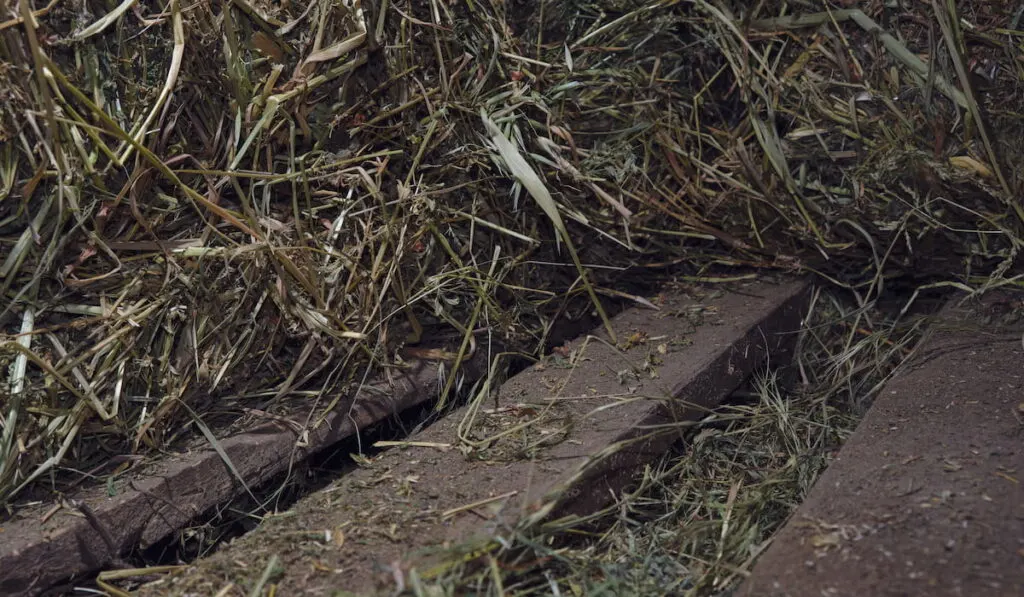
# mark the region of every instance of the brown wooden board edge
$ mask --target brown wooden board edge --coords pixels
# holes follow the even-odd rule
[[[209,449],[166,458],[161,464],[162,472],[129,482],[116,497],[77,498],[89,515],[49,530],[37,517],[19,519],[5,524],[0,539],[0,595],[39,595],[60,581],[94,573],[134,549],[149,547],[212,508],[245,491],[216,450]],[[221,446],[248,487],[256,486],[298,462],[393,415],[436,398],[438,390],[437,362],[415,361],[409,370],[393,376],[391,381],[368,386],[327,414],[322,424],[310,430],[301,446],[296,430],[277,422],[219,441]],[[461,365],[460,372],[471,384],[487,371],[486,351],[478,351]],[[112,541],[115,553],[107,545]]]
[[[1012,312],[1020,290],[994,289],[980,295],[958,292],[945,299],[943,305],[929,317],[924,333],[874,396],[870,406],[829,463],[774,534],[762,543],[742,572],[744,578],[730,592],[737,597],[803,597],[827,595],[1022,595],[1024,570],[1016,556],[1024,552],[996,548],[980,537],[968,542],[943,534],[931,535],[945,523],[951,528],[999,529],[1014,538],[1012,522],[1024,520],[1003,506],[1023,503],[1019,499],[1001,502],[997,493],[986,491],[985,479],[971,480],[969,492],[951,490],[963,468],[954,457],[940,455],[957,444],[948,431],[955,426],[965,429],[972,439],[966,450],[973,455],[1002,456],[1015,453],[988,441],[999,431],[991,418],[983,426],[967,417],[956,418],[953,426],[942,416],[959,403],[972,404],[987,414],[1001,411],[977,399],[940,400],[928,405],[919,396],[936,393],[927,386],[956,387],[930,376],[919,378],[938,359],[965,352],[975,358],[977,349],[1024,345],[1020,320]],[[931,526],[919,517],[899,528],[900,518],[933,510],[935,497],[916,500],[911,496],[941,495],[936,488],[955,497],[980,496],[980,501],[998,505],[999,517],[960,506],[931,519]],[[941,441],[922,434],[924,417],[938,415],[948,424],[932,426]],[[969,558],[963,550],[979,553],[984,564],[983,573],[961,567]],[[931,488],[923,469],[900,470],[927,462],[940,463]],[[814,541],[823,537],[831,539],[833,529],[855,529],[855,540],[841,534],[836,543]],[[1019,425],[1001,438],[1005,440],[1022,427],[1015,398],[1010,400],[1010,417]],[[900,550],[916,541],[925,545],[919,550],[930,557],[919,558]],[[881,440],[878,429],[886,429],[894,440],[892,444],[870,442],[863,438]],[[887,544],[870,543],[888,529],[895,529]],[[848,576],[822,566],[832,558]],[[962,379],[977,375],[978,365],[964,368]],[[935,579],[935,570],[953,570],[947,579]],[[829,504],[829,518],[822,518],[823,504]],[[965,385],[967,395],[978,390],[971,384]],[[883,553],[882,565],[870,556]],[[863,525],[850,521],[863,514]],[[1003,378],[989,369],[989,377]],[[1007,487],[1020,487],[1015,479]],[[986,446],[982,452],[972,446]]]
[[[610,505],[618,494],[627,487],[641,467],[663,456],[673,443],[682,438],[685,427],[672,427],[672,422],[692,422],[721,404],[758,368],[767,364],[774,367],[791,361],[797,336],[810,301],[810,285],[806,283],[793,284],[791,292],[773,309],[757,322],[740,338],[724,347],[700,373],[672,389],[673,403],[652,403],[650,411],[639,419],[610,445],[606,456],[597,455],[564,483],[546,492],[542,498],[527,509],[534,514],[518,522],[522,528],[540,524],[549,531],[576,526],[579,521]]]
[[[473,457],[451,446],[472,406],[464,406],[410,438],[412,445],[380,455],[371,466],[361,467],[345,479],[298,502],[287,517],[279,517],[211,557],[149,585],[141,595],[211,594],[228,585],[249,586],[274,556],[283,568],[275,582],[279,593],[328,593],[340,587],[355,594],[378,594],[393,588],[394,575],[414,568],[430,577],[447,567],[445,544],[467,549],[471,545],[500,543],[499,536],[518,524],[533,517],[532,507],[568,487],[562,503],[584,517],[604,503],[591,497],[611,499],[609,488],[625,486],[643,465],[661,455],[668,442],[680,436],[678,425],[654,451],[640,442],[627,446],[626,453],[638,446],[649,450],[633,459],[605,459],[623,453],[619,446],[636,438],[647,439],[652,424],[659,425],[670,416],[687,417],[689,410],[716,405],[767,362],[784,365],[798,336],[809,293],[805,279],[749,283],[717,293],[666,292],[662,310],[634,307],[611,319],[620,338],[636,336],[641,344],[612,343],[600,328],[566,345],[558,354],[572,361],[539,362],[503,383],[493,405],[497,411],[510,404],[538,406],[565,397],[554,419],[573,422],[571,431],[534,458]],[[631,389],[616,374],[622,366],[635,371],[649,361],[653,350],[662,355],[650,377]],[[323,527],[343,538],[313,547],[295,536],[294,530]],[[620,473],[621,477],[601,477],[602,473]],[[567,516],[566,510],[554,510],[554,516]],[[612,396],[632,397],[618,403]],[[469,506],[488,501],[484,509]],[[392,533],[379,533],[390,525]],[[673,351],[668,343],[682,345]],[[688,316],[700,312],[698,321]]]
[[[768,295],[777,294],[773,305],[737,336],[713,350],[699,372],[679,380],[669,387],[666,401],[651,401],[649,407],[633,416],[632,422],[598,450],[586,462],[551,485],[541,488],[520,507],[511,508],[486,525],[473,527],[462,539],[474,545],[492,543],[496,536],[510,530],[529,536],[535,534],[568,538],[575,535],[563,531],[585,529],[589,521],[606,508],[633,482],[643,467],[663,457],[672,444],[685,436],[685,426],[671,426],[671,422],[691,423],[722,403],[746,380],[760,368],[776,368],[790,364],[812,295],[812,285],[805,279],[792,279],[774,286]],[[444,551],[438,553],[434,546],[412,550],[404,556],[403,566],[425,570],[443,567]]]

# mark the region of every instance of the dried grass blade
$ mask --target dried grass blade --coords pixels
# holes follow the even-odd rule
[[[187,411],[200,431],[210,444],[232,474],[239,482],[253,501],[259,503],[257,499],[223,447],[206,424],[190,406],[186,402],[179,399],[179,402]]]
[[[138,0],[124,0],[120,5],[73,37],[74,41],[80,41],[103,32],[136,4]],[[174,0],[174,4],[178,3]]]
[[[876,23],[859,8],[800,15],[795,15],[751,21],[750,28],[763,31],[785,30],[819,26],[829,22],[842,22],[851,20],[867,33],[878,35],[887,51],[923,80],[929,76],[930,66],[908,49],[899,40]],[[952,85],[940,75],[934,75],[935,86],[947,96],[962,107],[967,108],[968,103],[964,93]]]
[[[47,74],[55,78],[58,83],[73,94],[77,99],[90,108],[93,113],[107,128],[107,132],[131,144],[145,160],[182,191],[192,201],[208,209],[243,232],[258,239],[262,239],[262,235],[240,221],[236,215],[206,198],[187,185],[161,160],[146,147],[133,139],[125,132],[101,109],[94,103],[80,90],[71,83],[52,60],[46,59]]]
[[[34,319],[35,312],[32,307],[28,307],[23,311],[20,332],[16,342],[24,350],[17,355],[11,367],[8,382],[10,393],[10,399],[8,411],[4,421],[3,435],[0,439],[0,480],[7,479],[13,470],[12,466],[17,460],[14,450],[14,440],[19,418],[27,371],[28,358],[27,354],[31,351],[32,332],[35,326]]]
[[[1021,208],[1019,198],[1013,197],[1013,192],[1004,174],[989,133],[986,119],[982,116],[977,97],[973,90],[964,57],[957,41],[957,37],[953,29],[957,18],[955,3],[947,3],[948,13],[942,8],[937,0],[932,0],[932,6],[941,29],[952,61],[962,86],[968,110],[976,125],[992,167],[1007,199],[1014,205],[1018,216],[1024,221],[1024,212]]]
[[[163,88],[145,119],[129,134],[137,144],[141,144],[150,126],[163,108],[167,100],[170,96],[176,84],[181,67],[185,49],[185,38],[183,22],[179,0],[171,0],[170,5],[174,43],[171,62]],[[125,148],[119,158],[120,163],[126,163],[134,148],[130,146]]]
[[[612,341],[617,343],[617,337],[603,306],[590,281],[586,270],[580,261],[574,245],[554,200],[545,184],[529,165],[518,150],[506,137],[485,111],[481,110],[481,118],[493,144],[509,170],[530,194],[548,217],[567,248],[577,269],[581,281],[589,295]]]

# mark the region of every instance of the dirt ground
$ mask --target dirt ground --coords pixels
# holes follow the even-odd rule
[[[1024,594],[1024,352],[1020,314],[1024,313],[1018,296],[993,297],[981,305],[949,310],[908,366],[885,387],[862,424],[812,490],[808,498],[755,565],[753,573],[735,597],[886,596],[1016,596]]]

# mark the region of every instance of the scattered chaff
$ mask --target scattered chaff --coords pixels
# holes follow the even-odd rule
[[[0,504],[12,508],[19,497],[63,490],[76,478],[68,469],[90,470],[114,456],[149,454],[194,443],[199,419],[214,439],[253,410],[317,424],[325,408],[340,408],[361,382],[395,364],[401,346],[444,336],[459,339],[443,363],[445,396],[457,387],[459,362],[473,349],[474,333],[485,327],[514,352],[538,353],[555,321],[603,313],[610,299],[643,304],[657,283],[670,279],[726,282],[773,271],[808,272],[848,292],[864,315],[894,293],[1019,287],[1024,171],[1024,117],[1016,107],[1023,77],[1018,15],[1008,2],[918,3],[906,8],[835,9],[830,3],[762,3],[685,1],[471,2],[458,10],[439,2],[335,0],[289,3],[248,0],[184,3],[125,2],[35,7],[25,0],[0,25],[0,476]],[[753,483],[731,481],[720,503],[729,506],[729,538],[745,528],[738,518]],[[854,356],[824,372],[849,380]],[[849,329],[878,330],[859,319]]]

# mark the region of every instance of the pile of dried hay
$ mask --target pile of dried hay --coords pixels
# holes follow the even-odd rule
[[[928,4],[851,11],[816,1],[785,17],[782,2],[714,4],[704,0],[483,2],[319,0],[304,4],[285,2],[51,2],[41,8],[20,0],[0,24],[0,297],[0,384],[0,504],[46,478],[46,489],[59,489],[79,471],[110,472],[100,466],[115,454],[145,453],[236,422],[245,410],[322,409],[393,359],[396,346],[448,330],[464,335],[486,325],[526,352],[541,347],[552,316],[642,294],[659,275],[726,281],[762,270],[811,271],[869,305],[895,286],[951,285],[977,289],[1011,283],[1024,216],[1019,201],[1022,116],[1013,110],[1023,68],[1016,16],[1010,3]]]

